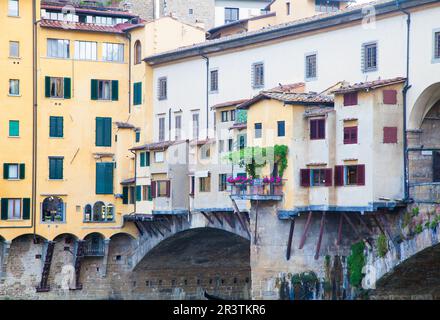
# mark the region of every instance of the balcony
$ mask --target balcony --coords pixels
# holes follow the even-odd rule
[[[274,201],[278,201],[282,200],[283,196],[283,182],[273,182],[265,183],[260,179],[256,179],[243,183],[230,183],[231,187],[231,198],[235,200],[251,200]]]

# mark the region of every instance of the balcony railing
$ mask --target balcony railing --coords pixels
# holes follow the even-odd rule
[[[251,183],[235,184],[231,184],[231,197],[235,199],[260,200],[275,200],[277,201],[282,200],[283,194],[283,183],[282,182],[278,183]]]

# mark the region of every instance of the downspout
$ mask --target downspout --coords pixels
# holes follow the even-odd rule
[[[208,140],[209,132],[209,63],[210,65],[209,57],[205,56],[206,55],[201,55],[202,58],[205,59],[206,63],[206,140]]]
[[[408,149],[407,126],[407,91],[411,88],[409,76],[410,72],[410,42],[411,20],[411,13],[401,8],[401,4],[399,0],[396,0],[396,4],[401,12],[407,15],[407,24],[406,63],[406,78],[405,85],[402,91],[403,95],[403,140],[404,162],[404,202],[410,202],[409,187],[409,162]]]
[[[169,108],[168,117],[169,118],[168,125],[169,129],[168,127],[169,134],[168,141],[171,141],[171,127],[172,123],[171,118],[171,108]]]
[[[133,213],[136,214],[137,210],[137,203],[136,199],[137,195],[136,192],[137,194],[137,153],[132,150],[129,151],[133,154],[134,154],[134,183],[135,187],[134,198],[134,209]]]
[[[131,114],[132,102],[131,96],[132,94],[132,51],[132,47],[131,43],[132,41],[131,34],[127,31],[126,30],[125,35],[129,42],[129,67],[128,74],[129,72],[128,82],[129,86],[128,91],[128,95],[129,105],[128,103],[129,109],[129,114]]]

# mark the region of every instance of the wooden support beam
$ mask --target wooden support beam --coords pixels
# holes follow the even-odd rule
[[[158,219],[160,220],[156,220],[155,222],[169,232],[172,232],[172,230],[169,225],[168,222],[163,220],[164,219]]]
[[[214,222],[210,216],[206,213],[202,211],[201,210],[202,215],[208,220],[208,225],[210,224],[214,224]]]
[[[235,228],[235,226],[234,213],[230,214],[228,213],[224,213],[223,216],[225,219],[225,220],[231,228]]]
[[[373,233],[373,229],[372,231],[371,227],[368,226],[364,220],[362,215],[361,213],[358,217],[360,222],[361,222],[362,226],[367,230],[370,235]]]
[[[385,235],[384,229],[383,228],[381,224],[377,218],[376,214],[373,214],[373,219],[377,227],[380,229],[381,233]]]
[[[342,214],[353,230],[356,234],[358,238],[358,239],[362,239],[362,236],[360,232],[353,223],[346,213],[345,212],[343,213]]]
[[[342,238],[342,234],[343,220],[343,216],[344,215],[340,214],[339,224],[338,228],[337,245],[340,246]]]
[[[322,213],[320,228],[318,240],[314,259],[317,260],[319,257],[320,250],[321,246],[324,229],[325,221],[325,212]]]
[[[289,261],[291,256],[291,251],[293,236],[295,224],[295,220],[293,219],[292,218],[290,228],[288,241],[287,244],[286,260]]]
[[[304,228],[302,236],[300,241],[299,248],[300,249],[302,249],[305,243],[308,231],[311,223],[312,215],[313,214],[312,211],[310,211],[305,225]]]
[[[222,219],[220,218],[222,217],[220,213],[213,213],[213,215],[222,227],[224,224]]]
[[[140,227],[140,223],[138,221],[134,221],[134,223],[141,236],[145,235],[144,234],[144,230]]]
[[[150,225],[151,228],[156,231],[163,237],[164,237],[164,235],[160,229],[157,225],[156,222],[151,222]]]
[[[240,213],[235,213],[240,224],[244,230],[247,230],[247,226],[246,226],[245,222],[243,222],[242,218]]]
[[[151,223],[151,221],[149,222],[142,223],[142,224],[146,230],[147,230],[153,235],[156,237],[158,236],[158,234],[151,226],[152,221]]]

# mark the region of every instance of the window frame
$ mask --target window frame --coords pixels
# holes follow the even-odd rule
[[[16,180],[20,180],[20,164],[16,163],[9,163],[7,169],[8,167],[8,179],[6,180],[11,180],[15,181]],[[11,177],[10,175],[10,171],[11,167],[15,167],[16,169],[16,177]]]
[[[141,40],[136,40],[134,46],[134,64],[136,65],[141,64],[142,60],[142,45],[140,41]]]
[[[262,134],[263,126],[261,122],[257,123],[254,123],[254,137],[255,139],[259,139],[262,138]],[[261,128],[257,128],[258,125]]]
[[[48,58],[61,59],[69,59],[70,57],[70,40],[66,39],[51,38],[47,38],[47,43],[46,41],[47,46],[46,51],[46,57]],[[52,41],[56,41],[56,54],[51,50],[55,48],[53,46],[48,43],[52,43]],[[62,53],[59,53],[59,50],[60,42],[62,42]]]
[[[218,189],[219,192],[223,192],[227,191],[227,175],[226,173],[222,173],[218,175],[219,182]]]
[[[18,79],[9,79],[9,83],[8,96],[15,97],[19,97],[21,92],[20,91],[20,80]],[[17,93],[13,93],[12,91],[13,88],[17,88]],[[16,85],[13,85],[14,84]]]
[[[112,80],[101,80],[97,79],[97,88],[98,86],[97,95],[97,101],[112,101]],[[104,84],[108,84],[109,89],[108,94],[108,98],[104,98],[103,96],[103,92],[100,91],[103,90],[104,90]]]
[[[346,145],[354,144],[358,144],[359,136],[359,132],[358,125],[354,126],[344,126],[343,131],[343,144]],[[346,137],[346,133],[349,137],[347,139]],[[355,131],[355,137],[353,134]]]
[[[229,111],[221,111],[221,122],[229,122]]]
[[[218,69],[211,69],[210,72],[209,80],[210,86],[210,93],[218,93],[219,89],[219,77],[218,79],[219,74]],[[215,74],[215,77],[213,77],[213,74]]]
[[[168,87],[167,82],[167,77],[161,77],[159,78],[158,79],[158,100],[162,101],[163,100],[167,100]]]
[[[277,137],[285,137],[286,135],[285,125],[285,121],[283,120],[279,120],[281,121],[277,121]],[[282,128],[282,133],[280,130]],[[280,126],[281,124],[282,126],[281,128]]]
[[[207,192],[211,192],[211,176],[209,172],[207,177],[199,177],[199,192],[202,193]]]
[[[433,30],[432,40],[433,38],[432,47],[433,47],[432,52],[432,63],[440,63],[440,28],[437,28]]]
[[[8,0],[8,17],[20,17],[20,1],[18,0]],[[13,3],[17,5],[15,6],[13,7],[15,8],[11,8],[11,4],[13,4]],[[16,10],[16,11],[12,12],[11,13],[11,9]],[[12,14],[15,13],[16,12],[16,14]]]
[[[9,58],[14,59],[19,59],[20,57],[20,42],[18,41],[10,40],[9,43]],[[11,51],[13,43],[14,45],[15,43],[16,47],[17,55],[13,55],[11,54],[12,50]]]
[[[102,43],[102,61],[106,62],[123,63],[124,63],[125,59],[124,54],[125,56],[125,48],[123,43],[122,43],[103,42],[105,43]],[[118,48],[118,54],[117,59],[114,59],[114,54],[115,48]]]
[[[23,202],[21,198],[7,198],[8,202],[8,211],[7,216],[8,214],[8,218],[7,220],[17,221],[18,220],[23,220]],[[20,210],[18,217],[13,214],[13,215],[11,218],[10,213],[11,207],[13,210],[15,214],[16,208],[15,204],[17,201],[19,204],[19,212]],[[12,200],[14,205],[11,206],[11,202]]]
[[[96,41],[75,40],[74,45],[74,58],[75,60],[88,61],[97,61],[98,59],[98,45]],[[87,45],[90,44],[90,58],[88,58],[88,50]],[[82,56],[81,58],[83,52],[85,54],[83,59]],[[82,46],[84,44],[85,48],[81,48]],[[84,52],[81,51],[84,50]]]
[[[64,157],[56,156],[50,156],[48,157],[49,161],[49,180],[54,181],[60,181],[64,180]],[[51,171],[52,173],[51,166],[52,160],[55,160],[61,162],[61,177],[51,177]]]
[[[228,24],[239,20],[240,18],[240,12],[239,8],[229,7],[225,7],[224,10],[224,24]],[[236,13],[236,19],[234,19],[232,18],[233,14],[231,13]]]
[[[163,116],[159,117],[158,118],[158,138],[159,142],[165,141],[165,132],[166,130],[165,117]]]
[[[376,41],[370,41],[372,42],[363,43],[362,46],[362,71],[363,73],[374,72],[378,71],[378,42]],[[372,56],[370,62],[369,51],[373,46],[374,48],[374,60]],[[373,66],[369,63],[373,61],[375,62],[374,66]]]
[[[255,89],[264,88],[265,84],[265,71],[264,62],[260,61],[262,62],[256,62],[252,64],[252,73],[251,71],[252,77],[252,88]],[[259,72],[258,71],[259,68],[261,68]],[[262,73],[259,76],[258,73]]]
[[[52,99],[64,99],[65,94],[64,93],[65,88],[64,87],[64,78],[62,77],[50,77],[50,94],[49,98]],[[57,89],[58,85],[56,80],[61,80],[61,85],[60,83],[61,89],[61,96],[56,95],[52,95],[52,87],[54,84],[54,90],[55,94],[58,90]]]
[[[317,56],[317,52],[311,52],[305,54],[305,80],[308,81],[313,81],[317,79],[317,61],[318,63]],[[314,57],[314,70],[313,68],[314,74],[310,74],[309,71],[310,71],[309,62],[309,58],[311,58]]]
[[[18,120],[9,120],[8,129],[8,137],[11,138],[19,138],[20,136],[20,121]],[[12,124],[16,125],[16,129],[17,133],[16,135],[11,134],[11,131],[13,127],[11,126]]]
[[[326,138],[326,119],[324,118],[317,118],[313,119],[313,118],[309,120],[309,134],[310,140],[325,140]],[[320,131],[320,123],[323,123],[323,132]],[[313,126],[312,123],[316,123],[315,126],[315,130],[313,130]]]

